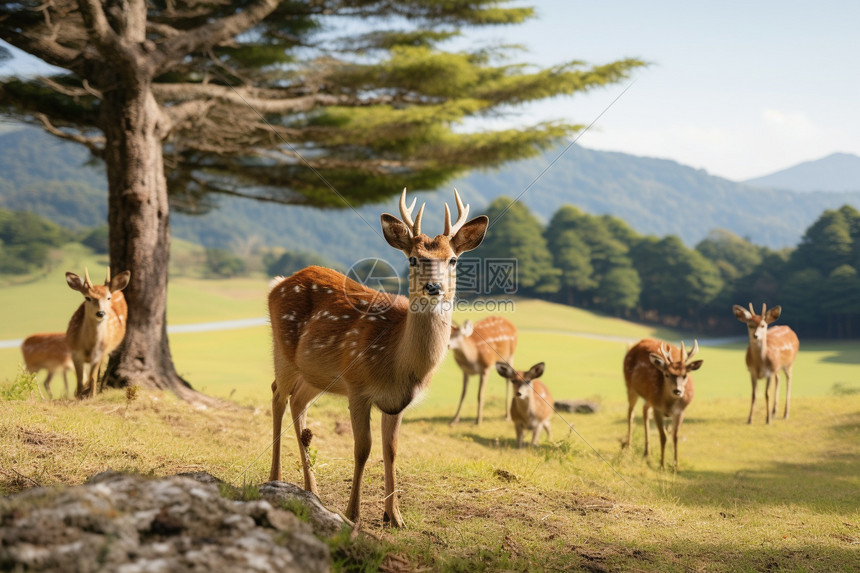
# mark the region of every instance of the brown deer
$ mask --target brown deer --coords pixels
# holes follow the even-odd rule
[[[749,345],[746,354],[746,363],[750,374],[752,389],[750,412],[747,423],[751,424],[756,396],[756,389],[758,380],[765,377],[766,421],[768,425],[777,413],[779,370],[783,370],[786,378],[786,394],[784,416],[786,420],[789,416],[792,369],[799,347],[798,337],[792,329],[785,325],[768,328],[768,325],[777,320],[781,313],[781,306],[777,306],[768,311],[764,303],[760,316],[755,313],[751,302],[748,310],[738,305],[733,306],[734,315],[748,327]],[[773,388],[773,399],[772,410],[770,403],[770,393],[771,381]]]
[[[480,424],[482,420],[485,386],[490,373],[498,360],[513,366],[513,357],[517,342],[517,330],[509,320],[496,316],[490,316],[474,324],[470,320],[466,320],[461,327],[452,326],[449,347],[453,352],[454,357],[463,374],[462,393],[456,413],[450,424],[459,423],[461,410],[466,394],[470,375],[480,375],[476,424]],[[505,406],[507,411],[509,385],[506,380]],[[510,420],[510,414],[506,411],[506,420]]]
[[[485,215],[466,222],[469,210],[455,190],[459,217],[452,226],[447,203],[443,233],[433,238],[421,233],[422,207],[413,221],[414,202],[407,208],[405,188],[400,199],[401,220],[387,213],[380,216],[384,238],[393,247],[402,251],[409,260],[409,298],[377,292],[330,269],[310,266],[285,279],[275,279],[269,294],[269,311],[273,338],[275,379],[272,384],[273,446],[270,480],[281,479],[280,442],[283,414],[289,401],[302,460],[305,489],[317,494],[316,484],[305,449],[309,435],[303,436],[308,405],[321,392],[329,391],[347,397],[354,440],[354,475],[346,514],[349,519],[360,520],[360,489],[363,472],[371,449],[370,415],[373,405],[382,411],[382,447],[385,472],[385,508],[383,520],[399,527],[403,525],[395,487],[395,467],[399,430],[404,409],[424,392],[447,351],[455,293],[457,256],[481,244],[489,222]]]
[[[703,360],[691,361],[698,351],[698,344],[695,340],[693,349],[688,353],[682,340],[680,349],[664,342],[652,339],[643,339],[629,349],[624,358],[623,367],[628,396],[628,427],[627,438],[621,447],[627,447],[631,445],[634,408],[640,396],[644,399],[643,414],[645,434],[645,456],[649,456],[649,415],[652,408],[660,437],[661,445],[660,467],[664,467],[664,459],[666,440],[664,418],[671,418],[675,468],[679,469],[678,458],[678,434],[683,421],[685,410],[692,401],[694,394],[693,380],[689,373],[702,367]]]
[[[510,404],[510,412],[511,418],[514,423],[517,437],[517,447],[521,449],[524,445],[524,433],[527,429],[533,431],[531,445],[537,446],[541,429],[547,430],[548,440],[552,441],[552,434],[550,421],[554,412],[552,407],[553,399],[547,387],[538,379],[543,373],[546,365],[542,362],[534,365],[527,371],[516,371],[507,363],[501,361],[496,363],[496,370],[504,378],[512,382],[514,389],[514,394]]]
[[[121,291],[129,284],[131,271],[125,271],[111,278],[108,266],[104,285],[93,285],[86,268],[84,281],[74,273],[66,272],[66,280],[70,288],[81,293],[85,299],[70,319],[66,333],[66,340],[71,352],[77,380],[76,397],[83,398],[86,390],[93,398],[97,392],[99,367],[119,345],[125,336],[128,310],[124,295]]]
[[[60,370],[63,376],[65,388],[65,396],[68,397],[68,383],[67,372],[73,368],[73,363],[70,350],[66,342],[66,333],[44,333],[34,334],[26,338],[21,345],[21,349],[27,371],[31,373],[36,373],[43,369],[47,370],[48,374],[43,383],[48,397],[52,398],[50,383],[55,373]]]

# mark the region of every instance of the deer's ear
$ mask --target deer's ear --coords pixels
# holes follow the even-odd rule
[[[381,225],[385,239],[391,246],[402,251],[408,256],[411,254],[413,245],[411,240],[413,236],[412,232],[407,225],[392,215],[386,213],[381,215]]]
[[[665,360],[659,355],[655,353],[649,354],[649,359],[652,364],[661,371],[664,371],[666,367]]]
[[[127,270],[117,275],[111,279],[110,288],[110,292],[115,292],[120,291],[127,287],[130,281],[130,277],[131,273]]]
[[[536,364],[530,368],[525,377],[529,380],[534,380],[540,377],[544,373],[545,367],[545,362],[540,363]]]
[[[463,336],[468,337],[472,335],[474,331],[474,325],[471,320],[466,320],[463,325],[461,329]]]
[[[738,305],[733,305],[733,312],[739,321],[743,322],[747,322],[752,316],[749,311]]]
[[[487,230],[489,221],[487,216],[482,215],[464,224],[460,229],[450,240],[450,244],[452,248],[457,255],[477,248],[483,240]]]
[[[687,370],[697,370],[702,366],[703,362],[703,360],[697,360],[687,365]]]
[[[765,319],[766,323],[770,324],[775,321],[780,317],[781,313],[781,306],[778,305],[769,310],[766,315]]]
[[[83,282],[79,276],[74,273],[70,272],[66,272],[66,281],[71,289],[80,292],[84,292]]]
[[[496,363],[496,370],[503,378],[512,379],[516,377],[516,374],[512,367],[505,362],[500,361]]]

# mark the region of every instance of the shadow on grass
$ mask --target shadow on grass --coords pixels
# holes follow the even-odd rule
[[[820,512],[839,513],[854,511],[860,506],[860,488],[857,483],[860,472],[860,458],[852,448],[836,446],[838,450],[820,453],[815,459],[805,463],[772,461],[764,462],[761,466],[732,473],[715,471],[684,471],[678,474],[678,478],[673,487],[680,503],[698,506],[703,504],[724,507],[728,505],[803,505]],[[860,411],[849,417],[847,422],[828,428],[839,440],[854,444],[860,429]]]
[[[843,546],[804,545],[791,547],[747,547],[733,544],[693,543],[678,541],[667,544],[638,544],[634,547],[623,544],[592,543],[570,547],[568,551],[573,553],[571,563],[582,570],[591,571],[635,570],[640,571],[687,571],[693,569],[701,569],[709,571],[837,571],[856,570],[858,560],[856,548],[852,547],[852,539],[834,539]]]

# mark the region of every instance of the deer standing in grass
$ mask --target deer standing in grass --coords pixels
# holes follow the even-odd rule
[[[513,366],[513,357],[517,342],[517,332],[515,326],[504,317],[490,316],[474,324],[470,320],[466,320],[461,327],[452,326],[449,347],[453,352],[454,357],[463,374],[463,385],[460,401],[455,415],[450,424],[459,423],[461,410],[466,394],[470,375],[480,375],[476,424],[480,424],[482,420],[485,386],[491,372],[498,360]],[[505,398],[506,420],[510,420],[510,415],[507,411],[509,385],[506,380],[506,394]]]
[[[514,389],[514,394],[510,404],[510,412],[511,418],[514,423],[517,437],[517,447],[521,449],[524,445],[524,433],[527,429],[533,431],[531,444],[536,447],[541,429],[546,431],[549,440],[553,441],[550,421],[553,414],[553,398],[547,387],[538,379],[543,373],[546,365],[542,362],[534,365],[527,371],[516,371],[508,363],[500,361],[496,363],[496,370],[504,378],[512,382]]]
[[[84,281],[74,273],[66,272],[66,280],[70,288],[81,293],[85,299],[70,319],[66,333],[66,341],[70,349],[77,380],[76,397],[83,398],[87,390],[92,398],[97,392],[99,367],[119,345],[125,336],[128,310],[122,290],[129,284],[131,271],[125,271],[111,278],[108,266],[104,285],[93,285],[86,268]]]
[[[289,402],[302,463],[305,489],[317,494],[317,486],[306,454],[307,437],[303,440],[308,405],[319,393],[327,391],[347,396],[354,440],[354,472],[346,516],[357,523],[360,518],[360,492],[362,476],[371,448],[370,415],[374,405],[382,411],[382,449],[385,472],[385,507],[383,520],[399,527],[403,525],[395,487],[395,465],[399,432],[404,409],[423,393],[446,353],[450,334],[456,282],[456,257],[479,246],[489,223],[485,215],[466,222],[469,209],[454,190],[459,216],[452,226],[446,203],[444,233],[433,238],[421,233],[422,207],[413,221],[414,202],[407,208],[405,188],[400,199],[401,220],[387,213],[380,216],[384,238],[393,247],[403,252],[409,260],[409,298],[377,292],[333,270],[310,266],[285,279],[275,279],[269,294],[269,312],[273,338],[275,379],[272,384],[273,446],[270,480],[281,479],[280,443],[283,414]]]
[[[746,354],[746,362],[750,375],[752,388],[751,403],[748,424],[752,422],[758,380],[765,377],[766,421],[768,425],[777,413],[779,370],[783,370],[786,378],[786,394],[784,416],[786,420],[789,416],[791,383],[793,366],[799,347],[798,337],[792,329],[784,325],[768,328],[768,325],[777,320],[781,313],[781,306],[777,306],[768,311],[764,303],[760,315],[755,314],[752,303],[749,303],[749,311],[738,305],[733,305],[733,311],[738,320],[748,326],[749,344]],[[773,399],[772,410],[770,403],[770,389],[773,385]]]
[[[623,367],[628,396],[628,427],[627,438],[621,447],[627,447],[631,445],[634,408],[640,396],[644,399],[643,413],[645,436],[645,456],[649,456],[649,418],[650,410],[654,411],[655,422],[659,432],[661,444],[660,466],[664,468],[664,459],[666,440],[664,418],[671,418],[675,468],[678,469],[678,434],[683,421],[685,410],[692,401],[694,394],[694,385],[690,372],[697,370],[702,366],[703,360],[691,361],[698,351],[698,344],[695,340],[693,349],[688,353],[682,340],[681,349],[662,341],[651,339],[643,339],[629,349],[624,358]]]
[[[66,333],[60,333],[44,333],[34,334],[26,338],[21,345],[21,349],[27,371],[31,373],[36,373],[43,369],[49,372],[43,383],[48,397],[52,398],[50,383],[57,370],[62,372],[65,388],[65,396],[68,397],[69,390],[67,372],[74,367],[70,350],[66,342]]]

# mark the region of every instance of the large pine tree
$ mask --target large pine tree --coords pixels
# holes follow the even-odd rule
[[[106,166],[109,193],[110,263],[115,271],[130,269],[128,332],[118,358],[110,362],[111,385],[135,384],[172,389],[185,398],[198,398],[175,372],[166,333],[166,299],[171,207],[193,212],[210,209],[217,194],[304,205],[343,207],[381,199],[403,188],[432,189],[469,168],[494,165],[534,153],[577,127],[560,122],[502,131],[467,131],[459,127],[464,119],[500,114],[531,101],[579,92],[620,80],[642,63],[632,59],[592,67],[576,61],[540,70],[498,58],[504,52],[490,46],[470,51],[447,51],[442,47],[469,27],[517,24],[534,15],[532,8],[508,7],[506,0],[476,0],[468,3],[415,0],[394,3],[372,0],[317,0],[310,2],[267,0],[24,0],[0,5],[0,39],[63,70],[43,78],[5,79],[0,90],[0,110],[88,147]]]

